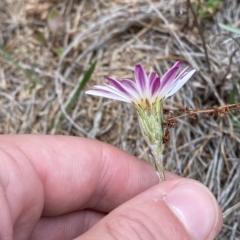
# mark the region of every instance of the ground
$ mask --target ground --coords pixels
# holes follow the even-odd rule
[[[131,105],[113,100],[85,95],[83,90],[73,106],[66,112],[66,106],[70,102],[84,75],[94,61],[98,61],[96,67],[85,89],[106,82],[106,77],[111,76],[119,79],[124,78],[133,79],[134,64],[141,63],[148,72],[155,71],[161,76],[177,60],[182,60],[185,66],[189,65],[199,70],[190,81],[176,94],[165,102],[165,108],[175,109],[210,109],[214,107],[239,102],[240,76],[239,64],[240,58],[238,35],[231,34],[219,27],[219,23],[240,27],[240,5],[237,0],[220,1],[216,0],[199,0],[191,1],[192,10],[185,0],[106,0],[102,1],[92,0],[45,1],[37,0],[1,0],[0,7],[0,130],[2,134],[11,133],[24,134],[28,133],[73,135],[98,139],[116,146],[142,159],[149,160],[149,150],[143,139],[138,125],[136,112]],[[240,190],[239,186],[240,178],[240,116],[233,111],[222,117],[218,115],[199,114],[195,120],[190,117],[179,118],[174,129],[170,129],[170,141],[164,146],[164,167],[180,175],[196,179],[207,185],[219,201],[224,214],[224,227],[218,239],[240,239]],[[174,111],[175,116],[185,111]]]

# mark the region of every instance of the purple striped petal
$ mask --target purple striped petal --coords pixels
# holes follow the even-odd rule
[[[149,75],[148,79],[149,83],[149,85],[150,87],[152,83],[158,76],[158,74],[154,72],[151,72]]]
[[[118,90],[125,94],[126,95],[130,96],[129,91],[128,93],[127,89],[122,86],[121,82],[109,77],[107,78],[109,82],[112,86],[113,86]]]
[[[189,72],[187,71],[189,68],[189,66],[187,67],[181,72],[180,73],[170,84],[166,85],[166,86],[163,90],[163,92],[167,93],[173,89],[176,84],[180,81],[181,81],[181,79]]]
[[[114,86],[108,85],[104,83],[104,86],[95,86],[99,88],[102,87],[102,89],[106,90],[113,93],[117,95],[125,98],[129,100],[130,98],[131,100],[131,96],[127,95],[124,93],[115,88]]]
[[[195,73],[196,69],[191,70],[189,73],[188,73],[181,79],[179,80],[175,86],[171,89],[169,93],[166,94],[166,98],[172,95],[178,91],[191,77],[194,73]]]
[[[135,80],[138,87],[141,95],[142,95],[142,98],[145,94],[148,86],[148,78],[145,71],[141,65],[137,65],[136,64],[134,73],[135,75]]]
[[[129,88],[137,93],[138,93],[137,86],[136,88],[136,83],[134,81],[127,79],[122,79],[121,82],[125,87]]]
[[[102,90],[107,91],[116,95],[127,100],[128,102],[130,98],[126,95],[123,93],[119,91],[114,87],[106,84],[103,85],[105,86],[95,86],[91,89],[94,90]]]
[[[126,79],[122,79],[121,82],[123,86],[127,89],[128,89],[129,93],[135,98],[138,99],[140,95],[137,89],[136,83],[131,80]]]
[[[175,78],[182,64],[182,63],[183,62],[179,61],[175,63],[172,68],[165,73],[161,79],[161,86],[164,92],[164,89],[168,86],[172,84],[172,82]]]
[[[161,83],[160,85],[161,81],[160,83],[160,78],[159,77],[155,78],[152,82],[152,83],[150,87],[150,92],[152,96],[154,95],[159,91],[160,87]]]
[[[119,91],[127,96],[127,97],[132,98],[133,101],[137,100],[139,98],[139,94],[137,90],[136,89],[136,84],[132,81],[127,79],[118,81],[112,78],[108,78],[109,82]]]
[[[184,69],[183,70],[176,78],[176,82],[177,81],[182,78],[183,78],[183,77],[187,72],[190,67],[188,66]]]
[[[180,68],[182,66],[183,62],[179,60],[179,61],[176,62],[172,67],[172,68],[175,67],[179,67]]]

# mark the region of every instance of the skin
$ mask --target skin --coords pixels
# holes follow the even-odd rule
[[[28,239],[35,240],[46,239],[50,240],[83,239],[169,239],[202,239],[209,240],[218,235],[222,225],[222,218],[221,211],[214,197],[203,185],[193,180],[180,177],[166,171],[166,181],[158,184],[158,179],[152,166],[110,145],[98,141],[76,137],[58,136],[24,135],[2,135],[0,139],[0,220],[0,240],[24,240]],[[184,202],[190,188],[199,190],[196,194],[200,195],[196,200],[207,206],[212,203],[210,210],[206,212],[205,217],[215,219],[212,225],[205,224],[207,229],[212,229],[207,233],[194,234],[194,224],[186,225],[185,220],[170,206]],[[185,212],[193,220],[200,217]],[[194,190],[189,193],[190,198],[195,195]],[[197,209],[197,205],[193,209]]]

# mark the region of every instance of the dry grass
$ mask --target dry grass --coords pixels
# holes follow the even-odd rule
[[[227,36],[219,36],[222,32],[216,24],[220,22],[239,26],[240,7],[237,0],[226,1],[217,13],[201,22],[205,37],[211,66],[211,74],[206,63],[205,55],[201,39],[191,14],[187,14],[185,1],[181,0],[136,0],[74,1],[2,0],[0,4],[0,43],[19,64],[22,70],[20,70],[4,57],[0,55],[0,129],[1,133],[34,133],[74,135],[95,138],[117,146],[141,158],[148,159],[148,150],[138,127],[137,117],[133,107],[127,104],[82,94],[74,107],[58,129],[56,123],[85,72],[94,60],[98,61],[97,68],[90,81],[88,87],[104,82],[107,76],[133,79],[133,68],[136,63],[141,63],[149,71],[156,70],[161,76],[177,58],[188,64],[200,70],[187,85],[166,103],[166,107],[175,108],[207,108],[228,102],[232,90],[239,80],[240,74],[239,68],[240,54],[238,50],[233,57],[231,67],[229,68],[230,56],[237,47],[237,43]],[[240,237],[239,209],[240,195],[240,147],[240,131],[233,128],[231,116],[211,118],[201,114],[196,121],[185,118],[178,120],[176,128],[171,131],[171,140],[165,148],[165,165],[167,169],[181,175],[199,180],[208,186],[217,198],[224,212],[224,227],[218,239],[236,239]],[[52,8],[58,11],[65,17],[61,28],[54,37],[47,25],[47,15]],[[42,32],[48,44],[43,44],[36,39],[36,32]],[[57,56],[55,50],[63,46],[65,50],[61,58]],[[34,82],[25,76],[23,70],[29,73]],[[235,101],[240,101],[237,94]]]

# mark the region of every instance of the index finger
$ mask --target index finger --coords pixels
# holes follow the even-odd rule
[[[0,137],[0,145],[6,151],[11,153],[12,157],[19,161],[25,162],[33,165],[42,182],[44,191],[44,216],[51,216],[88,208],[103,212],[108,212],[121,204],[152,186],[158,183],[158,179],[152,166],[145,162],[140,160],[135,157],[112,146],[98,141],[76,137],[60,136],[20,135],[8,135]],[[21,156],[26,158],[25,160],[19,159],[19,151],[24,154]]]

